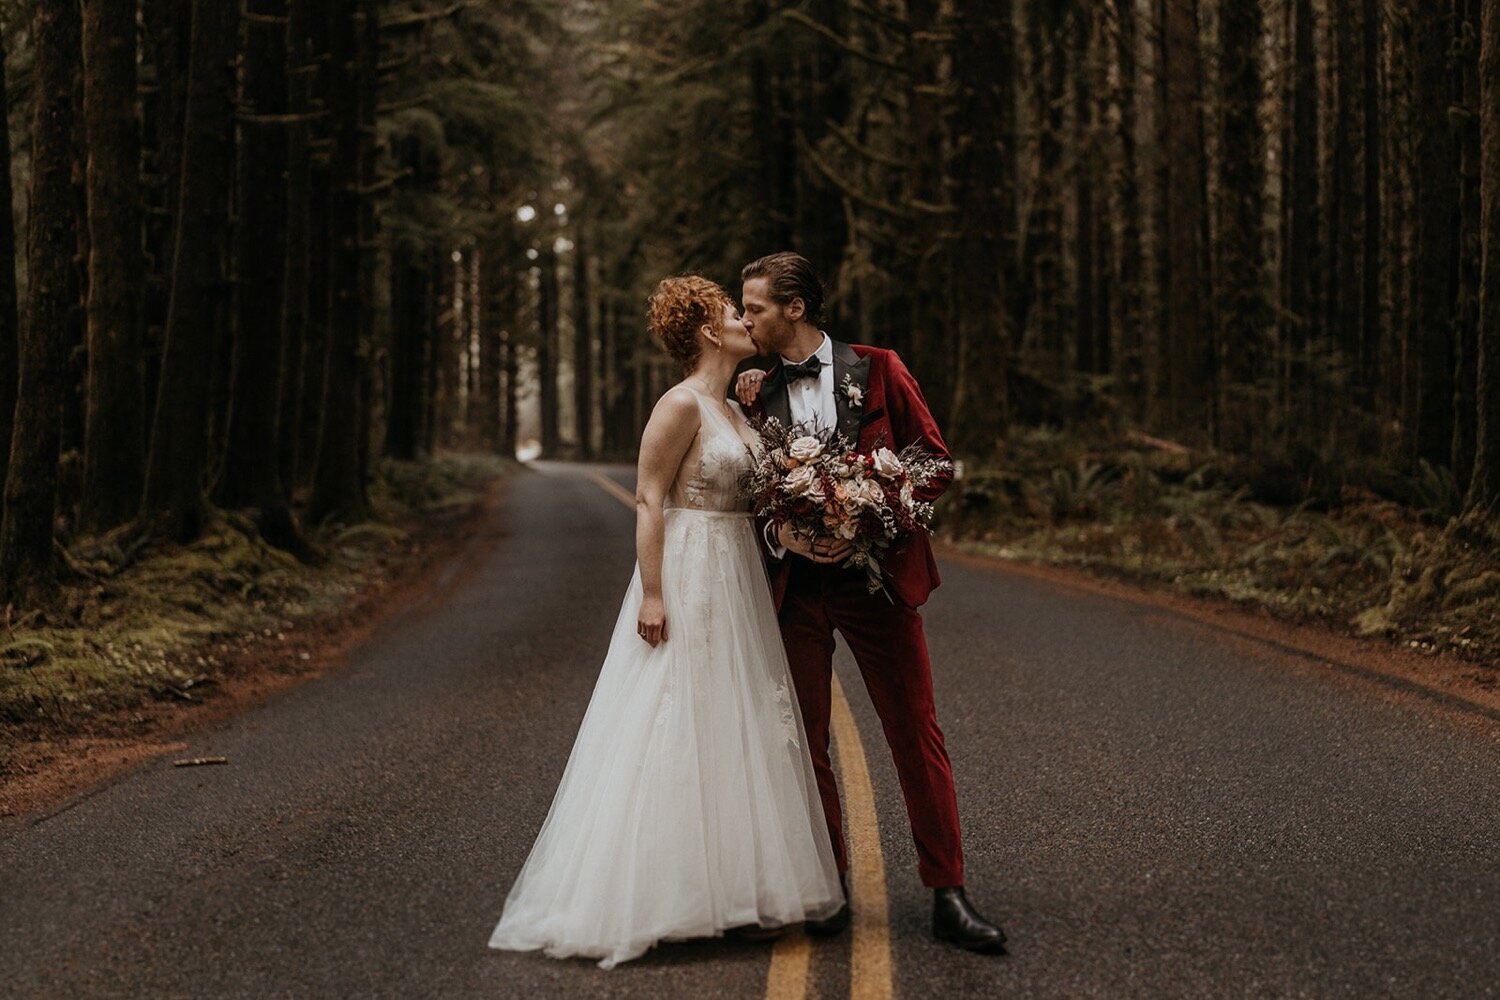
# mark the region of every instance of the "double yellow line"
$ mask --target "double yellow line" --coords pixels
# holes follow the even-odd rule
[[[838,769],[842,777],[850,864],[849,878],[852,913],[850,975],[850,1000],[886,1000],[892,996],[892,966],[885,873],[873,789],[864,748],[848,701],[836,674],[833,679],[831,721]],[[812,941],[799,931],[780,938],[773,949],[765,993],[766,1000],[800,1000],[808,996],[811,984]],[[585,475],[631,510],[635,507],[635,495],[597,470],[585,469]]]

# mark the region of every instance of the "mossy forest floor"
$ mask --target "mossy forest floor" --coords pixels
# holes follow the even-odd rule
[[[1454,502],[1439,485],[1415,484],[1416,502],[1397,503],[1360,486],[1344,486],[1331,498],[1286,506],[1257,500],[1255,479],[1230,462],[1137,435],[1114,439],[1085,440],[1043,428],[1013,433],[1002,464],[968,470],[960,488],[943,501],[937,530],[965,549],[1009,559],[1073,566],[1098,574],[1156,582],[1188,594],[1222,597],[1247,606],[1260,605],[1285,620],[1325,622],[1346,633],[1387,637],[1413,650],[1450,653],[1484,665],[1491,685],[1500,662],[1500,517],[1452,517]]]
[[[369,491],[374,517],[363,524],[303,526],[311,541],[328,556],[323,566],[306,565],[261,541],[249,520],[239,513],[215,510],[205,535],[187,546],[153,542],[132,553],[101,546],[98,539],[79,539],[67,552],[78,575],[66,582],[56,605],[27,611],[0,625],[0,783],[29,770],[27,748],[80,735],[111,733],[149,724],[152,704],[208,701],[241,670],[265,668],[288,675],[313,669],[310,637],[318,628],[429,557],[442,542],[462,533],[481,505],[487,488],[516,467],[492,456],[451,454],[419,463],[380,462]]]

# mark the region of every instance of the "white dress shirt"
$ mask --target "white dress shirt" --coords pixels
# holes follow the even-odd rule
[[[791,424],[815,430],[829,429],[837,426],[837,413],[834,391],[833,345],[830,337],[824,331],[822,342],[814,354],[821,362],[819,379],[801,378],[787,384]],[[770,551],[778,560],[785,557],[787,549],[779,543],[768,525],[763,537]],[[797,364],[802,362],[787,358],[782,355],[783,364]]]
[[[812,356],[818,358],[822,365],[819,379],[801,378],[787,384],[791,421],[794,426],[800,424],[815,430],[823,430],[835,427],[838,421],[834,393],[833,344],[830,337],[824,332],[821,344]],[[801,362],[781,356],[784,364],[793,364]]]

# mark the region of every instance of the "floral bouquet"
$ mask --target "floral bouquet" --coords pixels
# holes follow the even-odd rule
[[[785,428],[773,417],[759,427],[763,447],[755,465],[741,477],[740,488],[757,515],[768,517],[774,528],[789,523],[795,537],[806,540],[825,538],[846,540],[853,550],[845,565],[866,572],[870,594],[883,589],[880,559],[893,540],[926,528],[933,514],[933,504],[917,500],[913,494],[952,469],[951,463],[911,444],[898,454],[883,446],[868,454],[858,452],[832,430],[808,431],[800,427]]]

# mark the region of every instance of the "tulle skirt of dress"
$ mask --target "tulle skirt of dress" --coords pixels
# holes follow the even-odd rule
[[[843,903],[835,863],[753,525],[745,515],[673,508],[665,514],[663,581],[667,640],[652,649],[635,632],[642,591],[638,565],[624,600],[600,674],[548,815],[509,894],[489,947],[595,958],[606,968],[639,956],[659,941],[712,936],[739,925],[774,926],[830,916]]]

